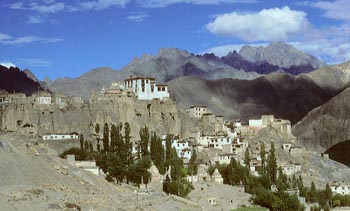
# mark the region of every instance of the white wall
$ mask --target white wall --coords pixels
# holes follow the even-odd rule
[[[47,135],[43,135],[42,138],[44,140],[61,140],[74,139],[78,139],[79,137],[79,135],[75,134],[51,134]]]
[[[263,120],[261,119],[251,119],[253,120],[249,120],[249,126],[252,127],[262,127],[263,123]]]

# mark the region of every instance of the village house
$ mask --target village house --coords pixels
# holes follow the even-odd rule
[[[211,148],[218,149],[222,150],[224,145],[230,145],[232,144],[232,140],[230,137],[223,135],[218,135],[214,134],[210,135],[203,135],[203,133],[201,137],[200,135],[198,142],[205,147]]]
[[[216,155],[211,157],[211,163],[228,164],[229,164],[232,158],[237,159],[237,154],[235,153],[217,153]]]
[[[75,139],[79,139],[79,135],[76,133],[71,133],[69,134],[47,134],[42,136],[42,138],[44,141],[49,140],[64,140]]]
[[[249,122],[249,128],[250,128],[254,130],[259,130],[263,128],[263,120],[261,119],[250,119]]]
[[[192,155],[192,147],[190,147],[190,143],[188,141],[184,140],[179,140],[179,138],[178,137],[174,137],[172,141],[171,139],[171,147],[175,149],[177,153],[178,157],[186,159],[190,159]],[[166,135],[163,135],[162,138],[162,145],[165,150],[166,147]]]
[[[279,161],[278,166],[281,167],[283,174],[288,175],[286,176],[290,176],[301,171],[301,165],[298,163],[289,162],[287,163],[280,162]]]
[[[124,80],[124,86],[126,90],[132,90],[135,95],[138,99],[143,100],[162,99],[166,99],[170,97],[167,85],[155,84],[155,78],[139,77],[131,77],[129,78]]]
[[[95,161],[76,161],[75,159],[75,155],[67,155],[66,158],[69,164],[76,167],[81,168],[92,173],[96,175],[99,175],[99,167],[97,166]]]
[[[329,185],[331,189],[333,194],[337,194],[346,195],[350,194],[350,184],[346,182],[342,181],[338,182],[340,181],[334,181],[329,184]]]
[[[189,110],[188,111],[189,116],[192,118],[200,118],[204,115],[203,114],[211,113],[210,112],[207,107],[208,106],[191,106]]]
[[[65,96],[63,95],[55,95],[53,98],[53,102],[61,109],[65,108],[67,105],[67,101]]]
[[[41,93],[43,94],[39,94],[35,99],[36,104],[43,105],[50,105],[52,102],[51,94],[47,93]]]

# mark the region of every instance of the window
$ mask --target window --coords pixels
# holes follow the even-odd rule
[[[161,88],[159,87],[157,87],[157,91],[160,92],[161,90]]]
[[[165,91],[165,87],[162,87],[162,91]]]

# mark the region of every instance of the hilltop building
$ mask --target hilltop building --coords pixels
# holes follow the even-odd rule
[[[191,106],[189,110],[188,111],[189,116],[192,118],[200,118],[204,115],[202,114],[209,114],[210,112],[207,107],[208,106],[204,106],[200,105],[201,106]]]
[[[169,94],[167,85],[155,84],[155,78],[139,77],[131,77],[129,78],[124,80],[124,86],[126,90],[131,90],[136,95],[138,99],[142,100],[163,99],[169,98]]]

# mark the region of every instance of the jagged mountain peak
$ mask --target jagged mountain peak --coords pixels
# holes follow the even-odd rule
[[[315,69],[321,67],[325,65],[325,63],[312,56],[301,51],[291,45],[286,44],[282,42],[275,42],[277,43],[272,43],[266,47],[260,46],[259,47],[245,46],[242,47],[239,53],[245,60],[255,63],[259,63],[266,62],[270,64],[275,65],[281,68],[289,68],[297,66],[302,66],[309,65]]]
[[[38,78],[28,69],[26,69],[22,71],[27,75],[27,77],[32,79],[33,81],[38,82],[39,82]]]

